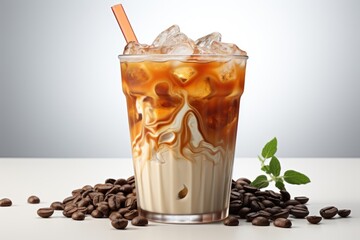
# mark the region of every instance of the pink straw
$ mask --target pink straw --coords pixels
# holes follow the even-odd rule
[[[126,41],[128,44],[131,40],[132,41],[138,42],[138,41],[133,30],[129,21],[122,5],[123,4],[119,4],[111,7],[111,8],[120,27]]]

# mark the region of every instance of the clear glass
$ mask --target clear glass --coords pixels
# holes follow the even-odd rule
[[[120,60],[123,91],[126,97],[132,150],[132,155],[135,174],[139,213],[150,220],[169,223],[201,223],[219,221],[228,216],[229,203],[235,146],[239,112],[240,99],[244,89],[244,85],[247,56],[233,55],[193,55],[189,56],[169,55],[120,55]]]

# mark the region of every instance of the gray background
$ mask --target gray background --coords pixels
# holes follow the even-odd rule
[[[245,92],[242,99],[236,156],[254,157],[260,152],[262,145],[276,135],[279,141],[279,157],[360,157],[360,69],[359,65],[360,47],[360,2],[355,0],[312,0],[272,1],[268,0],[248,1],[193,1],[155,0],[147,1],[123,0],[123,4],[133,25],[139,40],[144,43],[151,43],[158,33],[173,24],[178,24],[185,33],[194,39],[214,31],[222,32],[224,42],[234,42],[249,53]],[[117,55],[122,52],[125,42],[109,7],[119,1],[89,0],[38,1],[0,0],[0,157],[130,157],[130,146],[125,101],[121,91],[119,67]]]

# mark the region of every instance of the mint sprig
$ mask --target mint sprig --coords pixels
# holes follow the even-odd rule
[[[306,184],[310,182],[310,180],[305,174],[298,172],[294,170],[288,170],[284,172],[284,175],[281,175],[281,165],[279,159],[274,155],[277,151],[277,139],[273,138],[263,147],[261,155],[257,157],[261,163],[261,170],[265,172],[268,175],[259,175],[255,180],[251,182],[251,185],[258,188],[264,188],[268,186],[270,182],[274,181],[276,187],[281,190],[285,190],[285,182],[291,184]],[[269,163],[266,161],[270,159]]]

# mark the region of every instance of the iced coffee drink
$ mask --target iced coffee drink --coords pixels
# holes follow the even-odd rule
[[[234,44],[222,43],[220,34],[214,33],[194,41],[186,37],[177,26],[173,26],[160,34],[151,46],[130,42],[125,49],[124,54],[120,56],[122,81],[123,90],[126,96],[131,139],[132,155],[136,179],[139,213],[154,221],[189,223],[217,221],[227,217],[239,111],[240,98],[244,89],[245,70],[247,55]]]

